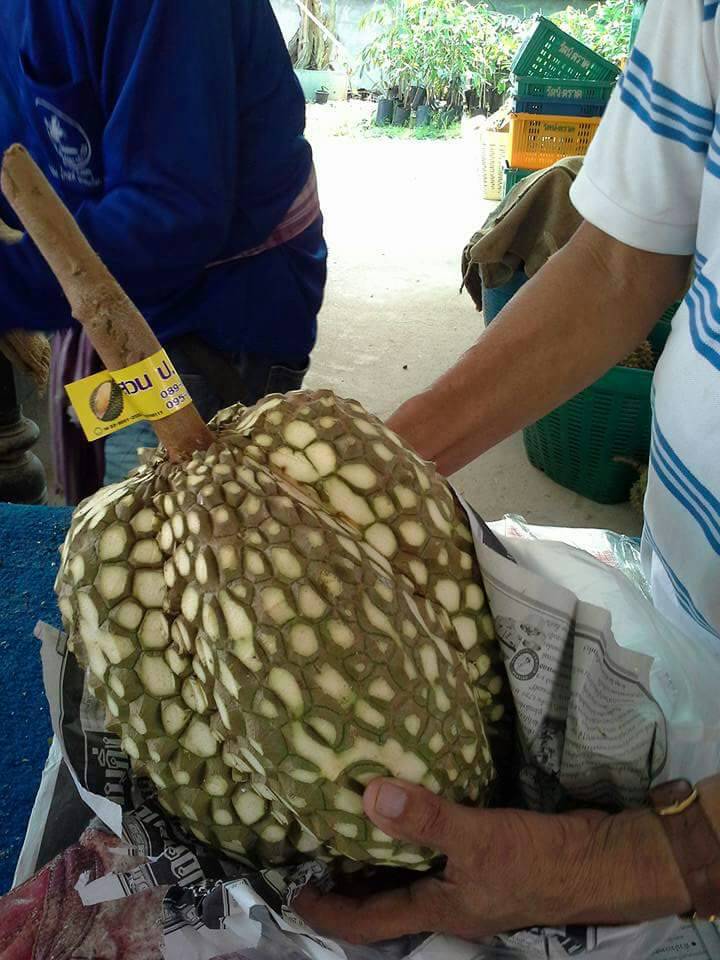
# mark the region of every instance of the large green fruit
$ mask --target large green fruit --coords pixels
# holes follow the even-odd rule
[[[78,507],[63,551],[56,591],[70,641],[137,772],[153,779],[161,803],[204,841],[261,863],[285,863],[311,853],[374,863],[426,867],[433,855],[388,838],[364,819],[361,800],[364,786],[380,774],[406,778],[454,800],[483,803],[494,772],[487,732],[503,713],[494,631],[464,517],[445,481],[358,404],[321,392],[269,397],[252,409],[230,408],[212,422],[218,442],[180,467],[160,456],[119,484],[101,491]]]

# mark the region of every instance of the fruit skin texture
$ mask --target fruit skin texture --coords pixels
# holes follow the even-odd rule
[[[639,467],[639,478],[631,488],[630,499],[631,504],[637,513],[642,516],[644,515],[644,504],[647,488],[649,469],[647,465]]]
[[[218,442],[182,466],[169,463],[161,452],[122,483],[102,490],[78,507],[63,550],[56,588],[71,647],[87,670],[90,688],[107,707],[108,727],[119,734],[136,774],[152,779],[161,804],[201,840],[256,863],[290,863],[311,855],[425,869],[434,855],[383,835],[362,814],[362,790],[375,776],[390,775],[414,781],[455,801],[485,803],[494,770],[487,734],[502,715],[503,682],[493,628],[464,515],[445,481],[357,403],[323,392],[270,396],[252,408],[231,407],[210,423]]]
[[[645,340],[619,365],[627,368],[647,370],[650,371],[654,370],[657,364],[657,359],[651,344],[648,340]]]

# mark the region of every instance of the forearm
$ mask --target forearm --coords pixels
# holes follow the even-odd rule
[[[565,923],[614,925],[637,923],[690,911],[694,907],[673,854],[660,817],[647,808],[622,813],[613,817],[579,811],[563,818],[565,842],[556,873],[556,884],[548,887],[548,910],[557,914],[550,919]],[[720,836],[720,775],[702,781],[698,786],[704,812],[716,833]]]
[[[557,909],[558,922],[585,925],[628,925],[685,913],[693,906],[658,816],[647,808],[593,821],[592,815],[577,813],[566,817],[567,845],[560,857],[562,865],[558,878],[559,883]]]
[[[509,435],[552,410],[590,384],[629,353],[646,336],[666,307],[681,293],[690,264],[686,258],[647,254],[621,244],[585,223],[567,246],[552,258],[538,275],[524,286],[470,350],[428,390],[404,404],[387,424],[446,475],[454,472]]]

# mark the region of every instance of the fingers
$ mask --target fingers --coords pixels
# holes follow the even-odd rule
[[[480,826],[472,810],[443,800],[424,788],[397,780],[379,779],[371,782],[364,793],[364,806],[367,816],[381,829],[394,838],[406,840],[451,856],[461,851]]]
[[[325,896],[310,888],[303,890],[293,903],[293,908],[317,933],[354,944],[365,944],[428,932],[446,932],[450,919],[445,908],[446,898],[441,880],[424,879],[402,889],[358,899],[354,899],[331,894]]]

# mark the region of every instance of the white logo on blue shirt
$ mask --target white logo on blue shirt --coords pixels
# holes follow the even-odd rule
[[[51,168],[52,173],[59,179],[69,183],[80,184],[86,186],[96,186],[100,182],[90,168],[93,151],[90,139],[81,125],[49,102],[41,98],[36,98],[35,105],[40,111],[48,138],[62,165],[62,170]]]

